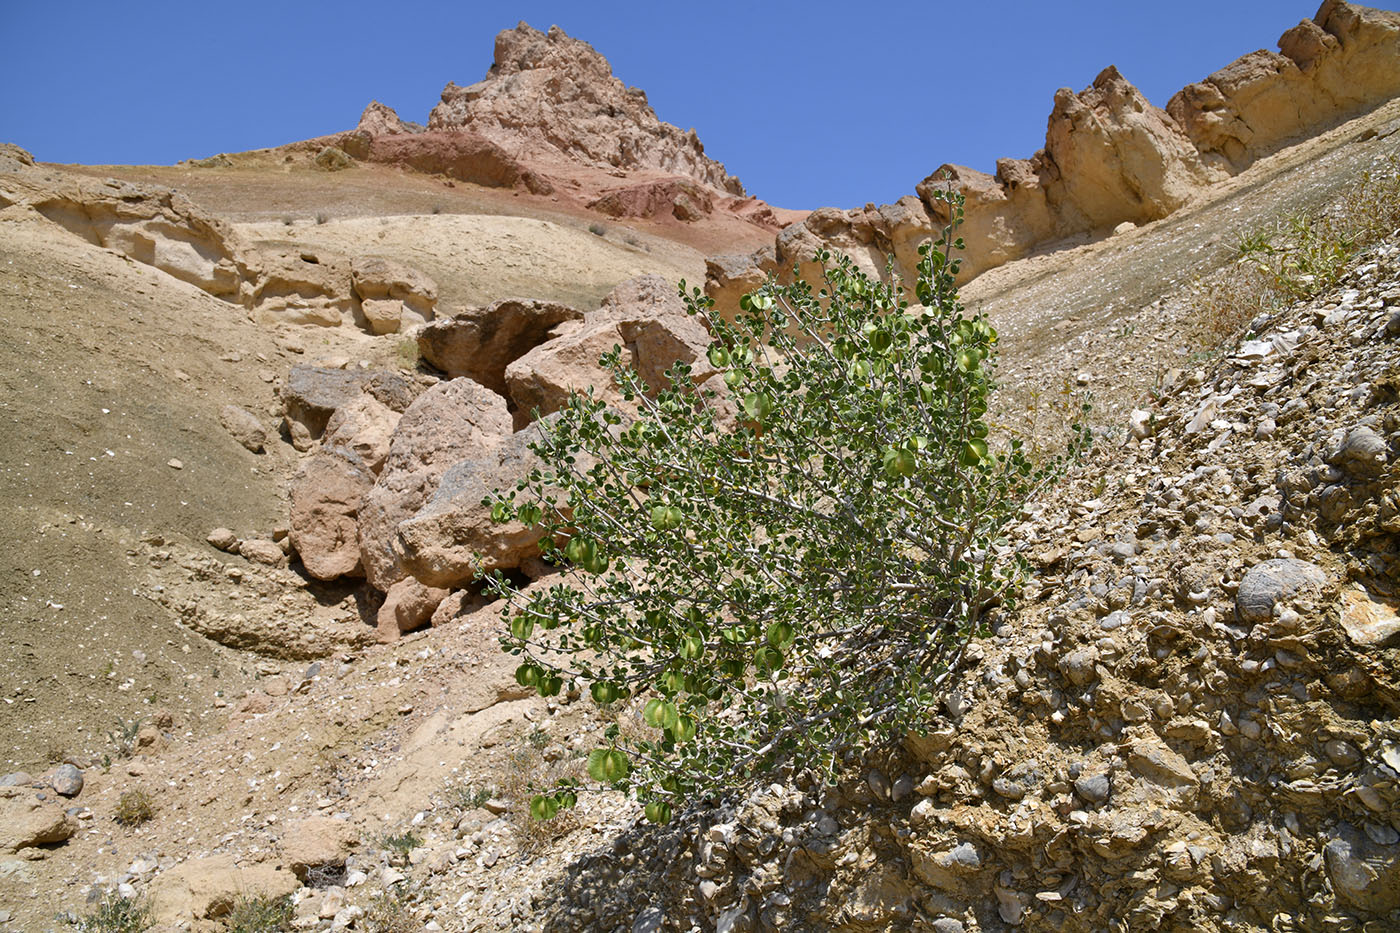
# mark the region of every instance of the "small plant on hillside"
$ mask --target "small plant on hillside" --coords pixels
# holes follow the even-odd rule
[[[155,924],[154,912],[148,899],[144,897],[125,897],[113,891],[107,891],[90,912],[78,918],[72,925],[79,933],[143,933]]]
[[[120,795],[114,814],[114,819],[123,826],[134,827],[150,821],[155,816],[155,803],[151,795],[144,790],[138,788],[125,791]]]
[[[108,739],[120,757],[131,757],[135,749],[139,735],[141,722],[138,718],[128,722],[119,722],[116,728],[107,733]]]
[[[365,912],[362,919],[363,927],[368,933],[416,933],[423,928],[413,915],[410,893],[399,886],[377,893],[364,908]]]
[[[292,898],[286,895],[276,896],[259,893],[245,893],[238,896],[224,921],[226,933],[287,933],[293,929],[294,909]]]
[[[406,856],[415,848],[422,844],[422,838],[410,829],[401,833],[395,834],[386,833],[380,837],[379,842],[381,848]]]
[[[420,361],[420,352],[417,339],[413,337],[404,337],[399,340],[395,347],[396,360],[400,368],[406,370],[413,370],[417,368]]]
[[[601,237],[605,235],[606,229],[604,225],[600,223],[594,222],[589,225],[588,229],[593,235]]]
[[[489,788],[478,785],[459,783],[448,786],[444,792],[447,803],[454,808],[463,811],[479,808],[491,799],[492,793]]]
[[[577,569],[572,581],[524,594],[498,574],[489,585],[506,599],[507,649],[521,657],[516,680],[548,696],[579,685],[600,707],[637,706],[647,731],[639,738],[613,724],[586,760],[591,788],[633,791],[656,823],[669,819],[674,805],[699,795],[748,787],[774,774],[802,770],[827,779],[863,753],[930,725],[945,684],[970,638],[986,628],[989,611],[1010,605],[1024,563],[1004,534],[1025,501],[1059,472],[1061,459],[1035,463],[1017,438],[990,438],[987,417],[997,334],[984,317],[965,315],[954,285],[960,246],[949,227],[937,244],[924,244],[912,304],[900,283],[879,282],[823,249],[821,282],[768,283],[743,299],[737,320],[721,318],[698,289],[681,295],[714,337],[701,369],[677,363],[664,386],[645,386],[617,348],[602,359],[636,417],[587,396],[574,396],[556,419],[541,423],[536,450],[544,464],[511,491],[489,500],[495,519],[541,525],[545,559]],[[532,798],[532,815],[545,819],[574,804],[580,782],[567,780],[553,793]],[[956,224],[963,210],[959,196],[948,193]]]

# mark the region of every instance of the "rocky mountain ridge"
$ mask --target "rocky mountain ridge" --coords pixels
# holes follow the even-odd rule
[[[1000,159],[994,175],[957,165],[942,165],[894,204],[845,210],[824,207],[780,232],[772,249],[710,259],[705,290],[723,308],[735,307],[739,295],[760,283],[771,272],[785,277],[796,264],[808,273],[813,252],[823,244],[853,256],[871,275],[883,273],[883,256],[894,256],[896,270],[907,282],[914,279],[917,244],[948,223],[948,205],[929,196],[936,191],[954,189],[965,197],[963,281],[1050,245],[1158,221],[1269,153],[1400,95],[1400,15],[1333,0],[1325,0],[1314,17],[1286,31],[1279,40],[1280,52],[1257,51],[1182,89],[1160,110],[1110,65],[1084,91],[1058,90],[1047,127],[1045,148],[1028,159]]]

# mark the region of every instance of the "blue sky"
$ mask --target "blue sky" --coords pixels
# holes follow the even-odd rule
[[[95,163],[158,163],[267,146],[351,128],[371,97],[395,107],[405,119],[424,120],[447,80],[467,85],[481,78],[491,61],[493,36],[522,19],[542,30],[555,23],[605,53],[622,81],[644,88],[661,119],[697,130],[710,155],[725,162],[751,192],[784,207],[850,206],[895,200],[945,161],[991,171],[998,156],[1027,157],[1043,144],[1046,119],[1057,87],[1083,88],[1105,65],[1114,64],[1159,107],[1185,84],[1256,48],[1273,48],[1281,32],[1317,11],[1313,0],[1226,0],[1010,2],[710,2],[704,3],[404,2],[141,2],[133,3],[0,0],[7,49],[0,66],[0,140],[22,144],[43,161]],[[1371,5],[1400,10],[1397,0]]]

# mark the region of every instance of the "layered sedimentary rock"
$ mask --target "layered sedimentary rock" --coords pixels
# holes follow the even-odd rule
[[[999,159],[995,175],[956,165],[943,165],[916,186],[917,198],[905,197],[894,205],[848,210],[820,209],[778,235],[773,251],[713,258],[708,263],[706,288],[721,311],[735,309],[738,296],[761,282],[770,271],[786,276],[796,262],[807,275],[817,245],[845,252],[870,274],[882,274],[885,256],[894,256],[896,272],[909,281],[916,275],[917,245],[948,223],[948,204],[936,196],[951,189],[965,198],[962,280],[1026,255],[1043,245],[1079,235],[1106,233],[1124,222],[1143,224],[1169,215],[1205,189],[1291,142],[1326,129],[1400,95],[1400,14],[1326,0],[1315,17],[1288,30],[1279,41],[1280,52],[1254,51],[1175,95],[1163,110],[1152,105],[1113,66],[1106,69],[1084,91],[1058,90],[1048,122],[1045,148],[1028,159]]]
[[[229,223],[201,208],[175,190],[161,186],[95,178],[35,164],[31,155],[15,145],[0,145],[0,208],[30,209],[96,245],[105,247],[242,307],[264,322],[335,326],[350,322],[374,333],[392,332],[433,319],[437,288],[423,273],[396,262],[372,256],[348,257],[324,249],[258,248],[242,239]]]

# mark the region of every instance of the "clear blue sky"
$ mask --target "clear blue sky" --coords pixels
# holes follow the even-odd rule
[[[1041,146],[1055,88],[1086,86],[1103,67],[1113,63],[1159,107],[1180,87],[1257,48],[1273,49],[1281,32],[1317,11],[1315,0],[1084,0],[1005,2],[805,2],[711,0],[703,3],[519,2],[268,2],[0,0],[5,49],[0,64],[0,141],[16,142],[48,162],[159,163],[274,145],[350,128],[371,97],[395,107],[403,118],[424,121],[446,81],[468,84],[481,78],[491,61],[494,34],[522,19],[540,29],[556,24],[606,54],[622,81],[644,88],[661,119],[697,130],[710,155],[726,163],[751,192],[784,208],[894,201],[945,161],[991,171],[998,156],[1028,156]],[[1400,10],[1400,0],[1370,4]]]

